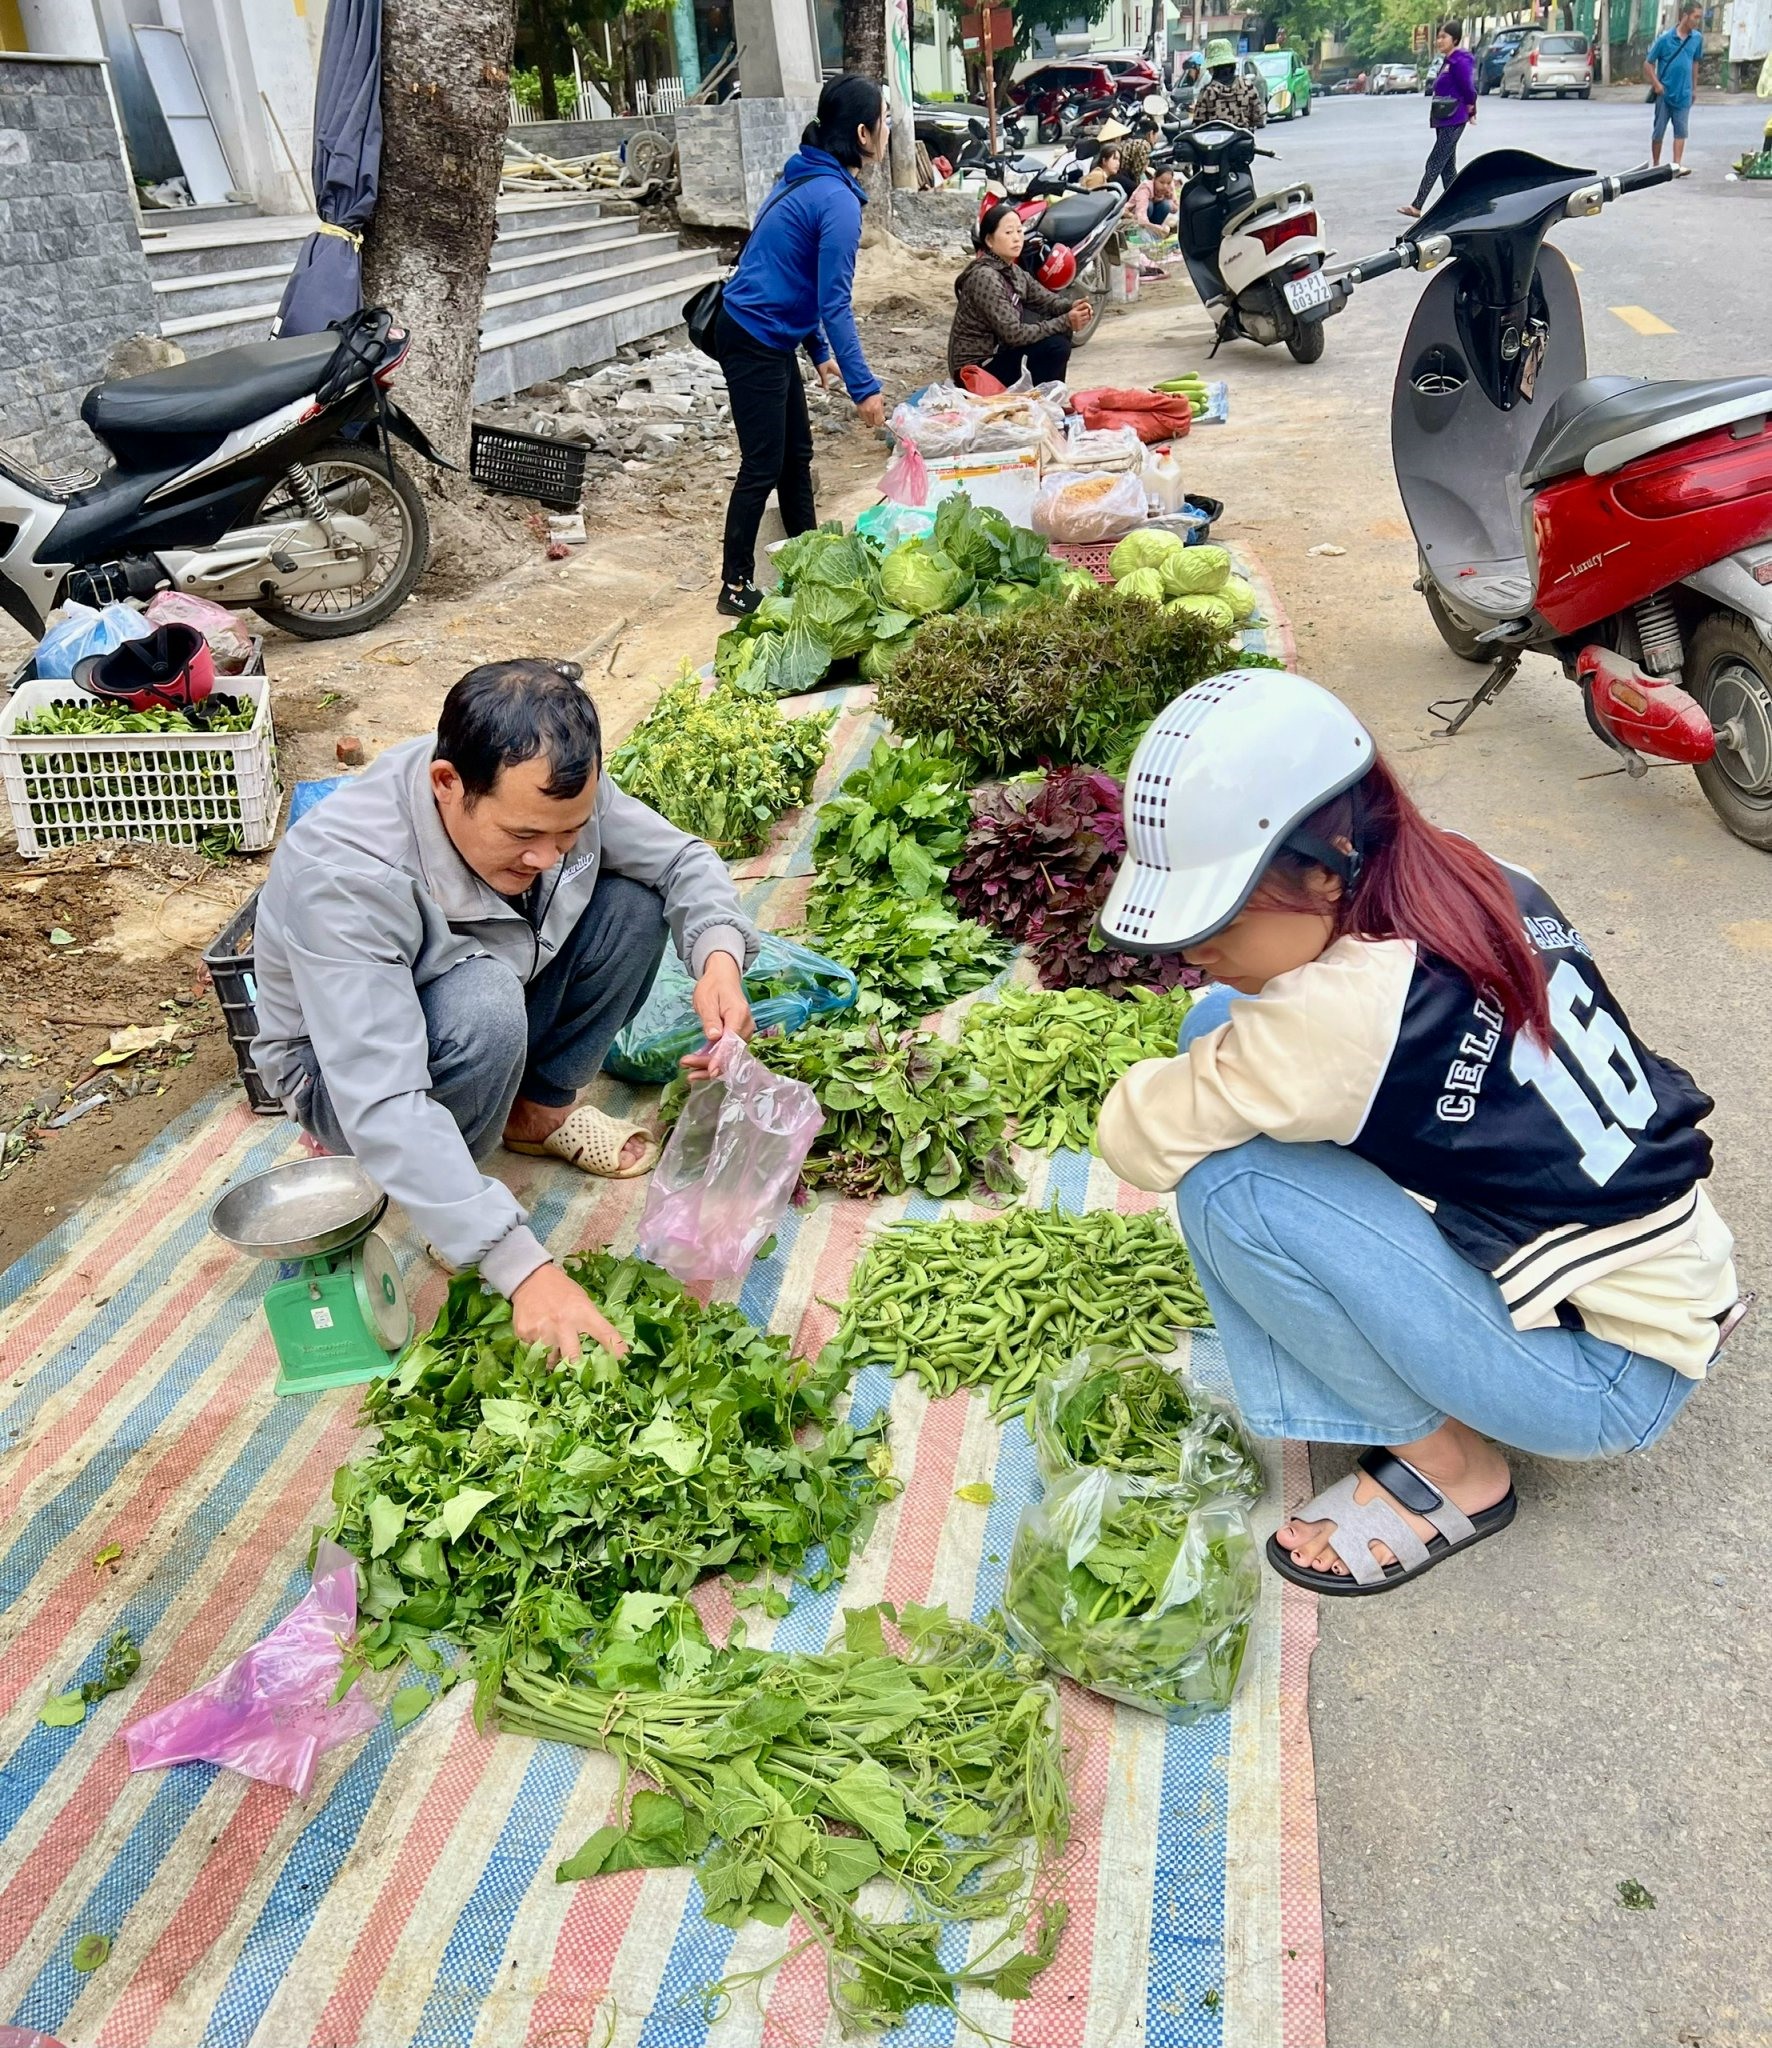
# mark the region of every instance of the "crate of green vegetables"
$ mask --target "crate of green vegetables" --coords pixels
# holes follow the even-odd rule
[[[21,855],[32,858],[86,840],[147,840],[192,846],[215,852],[264,850],[274,842],[280,800],[268,681],[262,676],[227,677],[194,717],[178,710],[133,711],[98,700],[67,680],[27,680],[0,707],[0,773]]]

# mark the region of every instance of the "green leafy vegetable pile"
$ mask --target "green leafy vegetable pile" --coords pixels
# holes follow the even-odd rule
[[[808,801],[828,747],[835,710],[787,719],[773,698],[738,684],[718,684],[706,695],[698,678],[689,669],[661,695],[656,707],[608,762],[609,772],[624,791],[651,806],[683,830],[709,842],[726,859],[744,858],[763,849],[775,819]]]
[[[1017,1119],[1016,1141],[1036,1150],[1091,1149],[1101,1105],[1116,1082],[1140,1059],[1174,1056],[1180,1027],[1192,1000],[1184,990],[1163,994],[1138,986],[1121,999],[1084,989],[1049,991],[1010,985],[992,999],[975,1004],[962,1022],[962,1048],[973,1058],[1005,1112]]]
[[[194,735],[210,732],[236,734],[250,730],[257,712],[254,700],[213,693],[203,704],[198,718],[173,708],[154,706],[139,711],[108,701],[58,703],[46,706],[18,722],[14,729],[17,736],[103,736],[141,734],[171,734]]]
[[[1108,1697],[1185,1722],[1230,1705],[1260,1590],[1255,1541],[1245,1508],[1228,1498],[1195,1505],[1192,1497],[1091,1467],[1062,1476],[1019,1523],[1008,1568],[1005,1608],[1014,1635],[1065,1675]]]
[[[1095,590],[1026,604],[1010,612],[939,619],[924,628],[881,680],[877,706],[891,725],[907,738],[951,735],[955,747],[989,772],[1000,773],[1048,760],[1113,766],[1125,758],[1154,714],[1190,686],[1236,663],[1226,635],[1208,622]]]
[[[813,854],[820,892],[846,890],[856,883],[893,884],[902,895],[916,900],[940,895],[951,862],[964,846],[972,813],[968,785],[962,768],[944,748],[882,738],[873,745],[867,763],[850,774],[817,813]]]
[[[1004,1107],[1000,1097],[967,1053],[928,1033],[887,1034],[877,1026],[833,1022],[813,1025],[757,1049],[770,1069],[812,1085],[827,1120],[803,1169],[807,1183],[864,1199],[918,1189],[934,1198],[970,1194],[975,1201],[1016,1194],[1022,1187],[1004,1140]]]
[[[507,1660],[530,1672],[570,1667],[579,1634],[634,1589],[676,1595],[722,1567],[741,1579],[800,1568],[820,1543],[827,1559],[807,1583],[835,1584],[891,1492],[881,1423],[858,1429],[832,1419],[846,1373],[789,1357],[788,1339],[762,1334],[732,1305],[702,1306],[657,1268],[596,1252],[564,1262],[631,1344],[621,1363],[594,1347],[577,1367],[549,1368],[543,1347],[522,1345],[512,1333],[510,1303],[465,1274],[452,1281],[443,1310],[394,1378],[368,1387],[363,1416],[381,1430],[378,1445],[334,1475],[335,1535],[366,1567],[364,1652],[378,1669],[437,1631],[472,1646],[485,1695]],[[768,1585],[743,1586],[737,1601],[785,1612],[785,1597]]]
[[[1163,1361],[1141,1354],[1123,1355],[1112,1347],[1100,1345],[1038,1384],[1030,1416],[1038,1468],[1049,1483],[1077,1466],[1096,1466],[1190,1490],[1196,1502],[1222,1495],[1256,1503],[1266,1484],[1260,1458],[1229,1407],[1203,1394]]]
[[[858,978],[857,1012],[886,1026],[920,1019],[990,982],[1008,959],[1009,947],[977,923],[961,917],[941,899],[909,900],[888,884],[828,892],[813,891],[802,936],[818,950],[848,967]]]
[[[1043,1866],[1064,1846],[1070,1820],[1055,1697],[1033,1660],[1011,1654],[996,1617],[982,1627],[949,1617],[944,1608],[878,1606],[844,1614],[844,1648],[794,1656],[711,1648],[687,1605],[636,1593],[619,1604],[570,1683],[511,1669],[497,1711],[505,1730],[603,1749],[654,1786],[632,1794],[625,1825],[600,1828],[556,1873],[562,1883],[633,1868],[693,1867],[708,1919],[737,1928],[752,1918],[780,1928],[795,1915],[825,1952],[833,2007],[847,2028],[885,2028],[919,2003],[952,2009],[968,1988],[1023,1999],[1056,1951],[1067,1908],[1045,1894]],[[946,1926],[1000,1918],[1004,1931],[963,1969],[950,1969],[937,1948]],[[895,1887],[889,1915],[863,1913],[856,1895],[875,1877]],[[882,1623],[894,1622],[911,1647],[907,1657],[889,1650]]]
[[[820,1369],[850,1371],[881,1365],[896,1375],[914,1371],[932,1396],[971,1386],[989,1386],[993,1412],[1007,1415],[1025,1406],[1037,1378],[1098,1341],[1151,1352],[1171,1349],[1177,1327],[1203,1325],[1211,1320],[1183,1244],[1161,1212],[1132,1215],[1019,1208],[976,1221],[951,1217],[898,1224],[876,1238],[859,1265],[836,1334],[819,1359]]]
[[[1041,537],[957,492],[941,502],[929,538],[910,539],[885,552],[872,540],[832,524],[788,541],[775,556],[781,582],[756,611],[721,637],[716,652],[716,671],[723,680],[743,676],[772,695],[809,691],[825,679],[833,664],[854,658],[863,681],[877,681],[903,653],[924,618],[969,606],[991,614],[1019,608],[1037,594],[1060,595],[1069,577]]]

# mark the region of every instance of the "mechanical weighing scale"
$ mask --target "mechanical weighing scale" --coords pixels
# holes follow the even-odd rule
[[[210,1227],[223,1241],[254,1256],[300,1267],[269,1287],[263,1304],[280,1367],[275,1391],[280,1395],[312,1393],[385,1375],[413,1335],[413,1319],[393,1256],[374,1229],[388,1203],[354,1159],[325,1156],[283,1163],[228,1190],[210,1212]]]

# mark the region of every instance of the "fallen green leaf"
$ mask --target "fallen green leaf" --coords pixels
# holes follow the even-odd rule
[[[85,1718],[88,1704],[81,1690],[77,1690],[52,1698],[41,1708],[38,1719],[46,1727],[69,1727],[79,1725]]]
[[[77,1941],[72,1952],[71,1963],[74,1970],[83,1974],[94,1972],[107,1960],[112,1948],[112,1938],[102,1934],[87,1934]]]
[[[969,1504],[988,1507],[994,1503],[996,1497],[993,1486],[988,1482],[972,1482],[955,1489],[955,1498]]]
[[[393,1727],[399,1730],[418,1718],[433,1704],[435,1696],[428,1687],[418,1684],[402,1687],[394,1693],[390,1702],[390,1710]]]
[[[1617,1884],[1617,1899],[1624,1908],[1634,1911],[1655,1910],[1657,1902],[1655,1896],[1635,1879],[1624,1879]]]
[[[74,934],[63,928],[58,926],[50,929],[48,936],[49,943],[59,948],[74,945],[76,941]]]

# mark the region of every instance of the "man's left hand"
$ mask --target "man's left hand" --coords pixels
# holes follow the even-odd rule
[[[819,383],[823,391],[828,392],[834,389],[838,382],[838,368],[834,358],[828,358],[815,366]]]
[[[692,1079],[703,1077],[709,1072],[712,1048],[728,1032],[748,1041],[752,1037],[755,1027],[738,963],[725,951],[712,954],[693,992],[693,1005],[708,1042],[706,1050],[685,1057],[680,1065]]]

